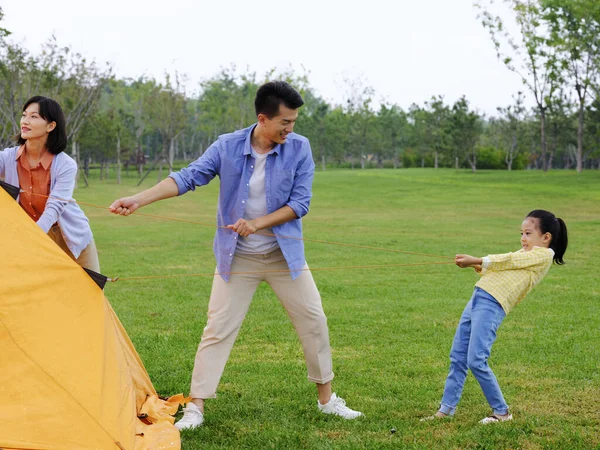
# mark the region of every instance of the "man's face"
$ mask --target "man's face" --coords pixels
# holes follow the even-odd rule
[[[298,115],[298,110],[288,108],[282,104],[279,105],[279,113],[270,119],[266,116],[260,113],[258,118],[261,125],[264,126],[264,135],[273,142],[277,144],[285,144],[287,137],[287,135],[293,131]]]

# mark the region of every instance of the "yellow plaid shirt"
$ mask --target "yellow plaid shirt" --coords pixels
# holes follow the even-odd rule
[[[482,269],[480,273],[481,277],[476,286],[491,294],[501,305],[507,315],[519,302],[520,302],[547,273],[553,262],[554,251],[548,248],[536,247],[529,251],[522,250],[505,254],[489,255],[483,258]]]

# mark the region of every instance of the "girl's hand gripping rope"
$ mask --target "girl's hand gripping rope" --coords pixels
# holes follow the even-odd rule
[[[477,258],[469,255],[461,254],[457,254],[455,258],[455,263],[458,267],[463,268],[481,266],[483,262],[481,258]]]

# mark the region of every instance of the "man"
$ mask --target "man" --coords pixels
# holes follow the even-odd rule
[[[176,425],[180,430],[200,426],[204,419],[204,400],[216,397],[216,390],[234,342],[258,285],[262,280],[269,284],[290,316],[303,348],[308,371],[308,379],[316,384],[318,392],[318,409],[325,414],[334,414],[350,420],[363,415],[345,406],[344,400],[332,393],[331,382],[333,375],[327,323],[320,296],[305,260],[301,217],[308,213],[314,170],[314,164],[308,139],[293,133],[299,109],[304,103],[300,94],[284,81],[264,83],[257,92],[255,103],[257,123],[248,128],[221,136],[201,157],[179,172],[174,173],[154,187],[133,196],[116,200],[110,207],[112,212],[127,216],[141,207],[156,201],[182,194],[208,183],[217,175],[221,179],[217,217],[218,227],[214,243],[217,266],[208,308],[208,319],[196,356],[190,391],[191,401],[184,410],[184,416]]]

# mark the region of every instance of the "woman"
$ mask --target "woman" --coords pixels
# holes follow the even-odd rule
[[[0,151],[0,177],[5,177],[5,182],[20,188],[19,204],[36,223],[73,259],[81,266],[96,272],[100,271],[97,252],[87,217],[75,202],[65,201],[72,198],[77,168],[75,161],[63,152],[67,144],[66,124],[64,114],[60,106],[56,101],[46,97],[34,96],[25,103],[20,123],[21,127],[20,134],[16,136],[17,146]]]

